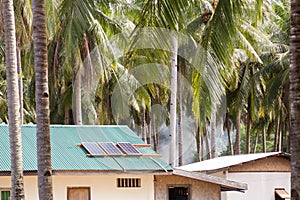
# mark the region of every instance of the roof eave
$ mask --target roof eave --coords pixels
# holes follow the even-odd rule
[[[233,190],[248,190],[247,185],[246,183],[242,183],[225,179],[220,177],[212,176],[206,174],[194,172],[187,171],[176,169],[174,169],[173,172],[174,175],[183,176],[185,177],[199,180],[215,184],[220,185],[221,187]]]
[[[171,175],[172,173],[172,171],[157,170],[128,170],[124,171],[116,170],[52,170],[52,175],[56,176],[65,175],[108,175],[127,174],[131,174],[142,175],[140,174],[147,175]],[[36,176],[37,174],[37,170],[27,170],[23,171],[24,176]],[[1,171],[0,174],[0,176],[9,176],[11,175],[10,171]]]

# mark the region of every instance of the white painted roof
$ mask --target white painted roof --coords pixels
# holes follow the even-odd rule
[[[271,153],[266,153],[246,154],[235,155],[229,156],[225,156],[219,157],[212,159],[194,163],[186,165],[179,167],[176,168],[178,169],[188,171],[207,171],[220,169],[225,168],[232,166],[259,159],[264,158],[271,156],[280,154],[280,152],[269,152]]]

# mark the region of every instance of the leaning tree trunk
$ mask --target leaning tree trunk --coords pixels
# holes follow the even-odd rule
[[[273,151],[276,152],[278,151],[278,142],[280,139],[279,140],[280,125],[280,117],[278,116],[277,115],[275,119],[276,123],[276,127],[274,135],[274,144]]]
[[[8,107],[9,129],[10,144],[11,164],[11,179],[12,195],[12,199],[17,200],[25,199],[24,198],[23,169],[22,154],[22,139],[21,135],[20,114],[19,109],[20,109],[18,84],[17,67],[16,43],[15,28],[15,23],[13,1],[11,0],[3,0],[2,4],[2,8],[4,24],[5,39],[6,71],[7,88],[8,98]]]
[[[290,30],[290,66],[290,73],[289,77],[290,81],[290,131],[291,165],[291,200],[300,200],[300,138],[300,62],[299,64],[300,52],[300,0],[291,0],[291,7]]]
[[[49,100],[48,77],[48,66],[47,43],[46,16],[45,7],[45,0],[32,0],[33,22],[33,28],[34,50],[34,58],[36,89],[35,95],[36,101],[36,110],[37,132],[36,134],[37,138],[37,149],[38,171],[38,183],[39,199],[44,200],[49,200],[53,199],[52,182],[52,171],[51,156],[50,133],[50,123]]]

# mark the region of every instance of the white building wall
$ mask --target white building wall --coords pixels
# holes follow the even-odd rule
[[[249,173],[245,172],[242,173],[228,173],[228,179],[240,182],[247,183],[248,185],[248,190],[245,191],[245,193],[235,192],[222,192],[222,200],[275,200],[274,191],[275,188],[284,188],[290,194],[290,172],[253,172]]]
[[[111,175],[75,176],[68,175],[64,176],[53,176],[53,186],[54,200],[67,200],[67,187],[90,187],[91,196],[91,200],[98,200],[102,199],[115,200],[117,199],[128,200],[136,199],[141,200],[154,200],[154,188],[153,175]],[[32,200],[38,200],[37,180],[37,176],[24,176],[25,198]],[[117,178],[141,178],[141,188],[118,188],[116,182]],[[10,177],[0,177],[0,188],[10,188]]]

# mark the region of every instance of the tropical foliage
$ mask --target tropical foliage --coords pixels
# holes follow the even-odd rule
[[[177,108],[178,120],[184,136],[177,146],[184,160],[187,145],[193,146],[198,160],[209,158],[225,152],[230,154],[271,151],[289,151],[288,71],[289,59],[289,2],[282,0],[263,1],[231,0],[156,0],[139,0],[131,1],[119,0],[87,1],[73,0],[62,0],[54,1],[46,0],[49,76],[50,122],[54,124],[127,124],[137,132],[145,141],[154,145],[155,149],[160,150],[167,138],[163,133],[170,123],[170,111],[171,97],[170,84],[172,56],[176,54],[179,85],[177,89],[180,100]],[[33,61],[32,12],[30,12],[30,2],[25,0],[15,6],[17,41],[22,69],[18,71],[23,83],[23,123],[36,123],[34,65]],[[6,82],[4,66],[4,52],[2,42],[0,73],[4,74],[0,79],[0,117],[2,122],[8,123],[7,113]],[[226,139],[227,150],[218,148],[220,138]],[[178,46],[174,51],[171,38],[172,34],[178,41]],[[185,123],[190,123],[191,127],[187,133]],[[192,138],[189,143],[184,138]]]

